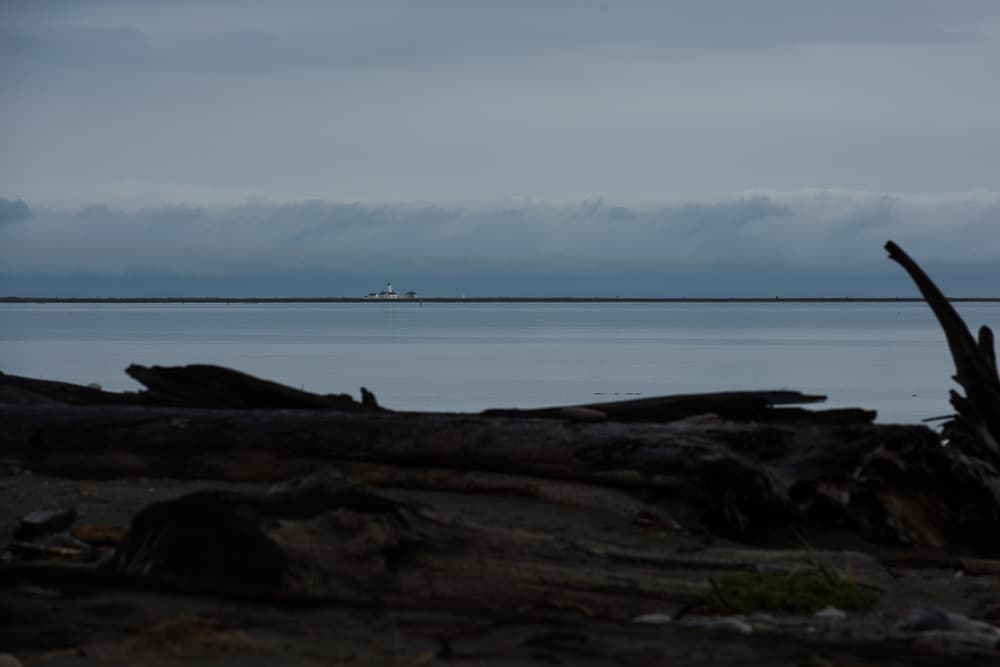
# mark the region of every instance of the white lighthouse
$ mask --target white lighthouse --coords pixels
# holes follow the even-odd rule
[[[391,283],[387,283],[385,288],[377,293],[372,292],[363,298],[371,300],[396,300],[398,296]]]

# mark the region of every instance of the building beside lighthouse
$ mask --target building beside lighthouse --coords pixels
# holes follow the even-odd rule
[[[369,293],[365,298],[375,300],[396,300],[398,297],[396,292],[389,281],[386,286],[382,291]]]

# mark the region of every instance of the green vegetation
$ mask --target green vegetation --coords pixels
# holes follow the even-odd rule
[[[865,610],[872,606],[876,600],[876,594],[854,582],[820,573],[743,572],[726,576],[718,582],[713,581],[713,592],[709,595],[708,605],[712,611],[727,613],[750,613],[756,611],[795,613],[809,613],[831,606],[847,611]]]

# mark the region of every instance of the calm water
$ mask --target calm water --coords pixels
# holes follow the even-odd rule
[[[96,382],[111,390],[138,388],[122,371],[130,363],[171,365],[201,362],[225,365],[312,391],[357,393],[361,384],[373,390],[381,402],[390,408],[432,410],[477,410],[489,407],[527,407],[674,393],[786,388],[829,395],[828,406],[857,406],[878,409],[881,421],[913,421],[950,412],[946,396],[953,370],[943,335],[925,304],[449,304],[373,303],[369,304],[163,305],[0,305],[0,371],[82,383]],[[959,304],[958,309],[972,328],[985,324],[1000,330],[1000,304]]]

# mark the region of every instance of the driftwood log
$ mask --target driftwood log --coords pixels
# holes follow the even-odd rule
[[[992,466],[940,445],[938,436],[926,427],[859,424],[729,422],[704,416],[668,423],[600,422],[442,414],[366,414],[331,411],[218,410],[177,408],[39,406],[0,408],[0,449],[37,472],[68,477],[108,478],[138,476],[228,480],[279,480],[327,469],[360,475],[362,480],[412,486],[457,485],[473,492],[478,485],[541,488],[549,480],[563,484],[552,491],[580,504],[603,503],[607,497],[622,498],[621,506],[691,530],[700,530],[751,543],[790,542],[793,527],[833,527],[877,543],[949,548],[984,554],[1000,554],[1000,515],[994,490],[998,478]]]
[[[952,438],[956,446],[968,448],[1000,464],[1000,379],[998,375],[993,332],[988,326],[979,327],[978,339],[974,338],[954,308],[940,290],[913,259],[891,240],[886,245],[890,258],[899,263],[911,277],[931,308],[942,327],[956,368],[954,379],[965,389],[965,397],[952,390],[950,394],[951,402],[959,416],[949,429],[956,437]]]

